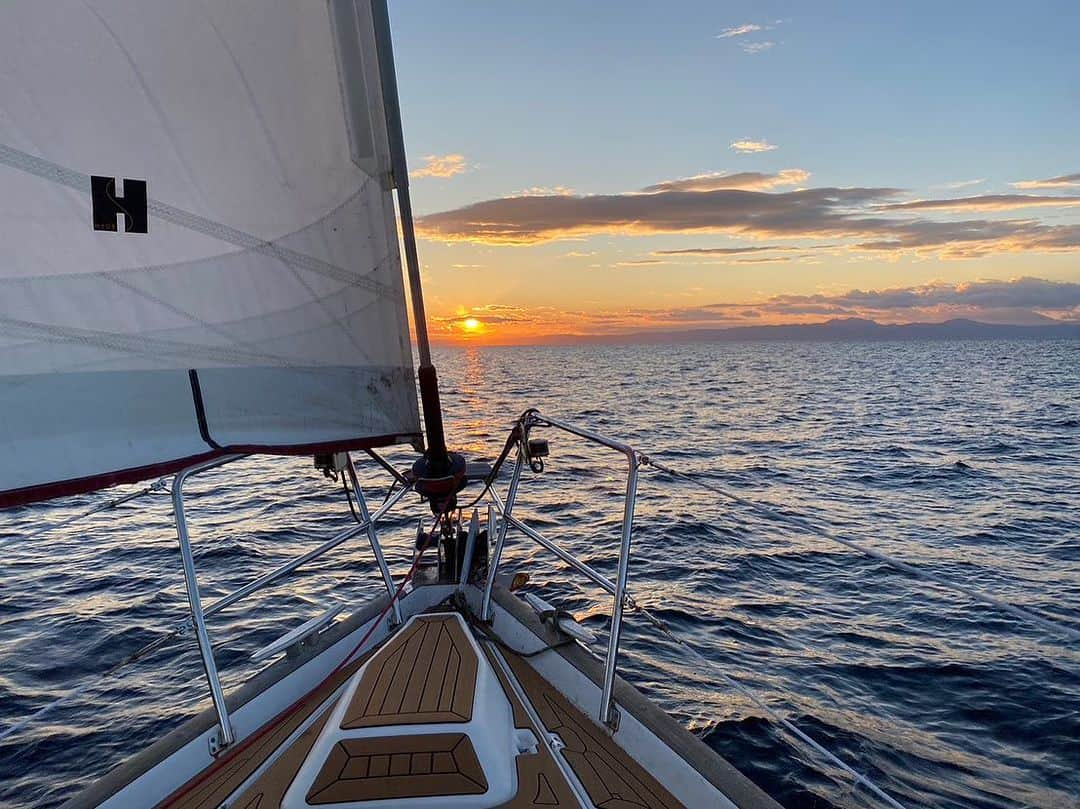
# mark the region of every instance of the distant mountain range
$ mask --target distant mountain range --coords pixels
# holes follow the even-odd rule
[[[551,343],[592,343],[615,344],[755,341],[868,341],[947,340],[1035,339],[1080,339],[1080,322],[1033,325],[1013,325],[993,324],[964,319],[955,319],[940,323],[880,324],[874,321],[860,318],[844,318],[813,324],[752,326],[674,331],[642,331],[618,334],[555,337],[544,342]]]

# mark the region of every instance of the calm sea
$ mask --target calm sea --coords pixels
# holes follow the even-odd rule
[[[473,458],[493,458],[516,414],[532,405],[624,440],[682,470],[807,517],[830,530],[1075,626],[1080,625],[1080,342],[743,343],[675,346],[444,349],[438,357],[452,442]],[[639,599],[726,671],[906,805],[944,807],[1077,807],[1080,784],[1080,649],[1000,612],[891,569],[804,530],[790,529],[686,482],[649,472],[641,480],[630,587]],[[70,688],[91,683],[82,694],[0,745],[0,804],[53,806],[208,703],[193,641],[186,639],[101,682],[96,675],[185,617],[186,603],[168,499],[155,496],[35,538],[27,535],[128,489],[0,514],[0,727],[6,727]],[[301,460],[255,458],[199,479],[191,487],[191,523],[205,600],[223,594],[349,524],[342,492]],[[800,743],[792,741],[756,707],[631,617],[624,644],[623,674],[788,807],[875,806],[874,800]],[[611,572],[617,552],[623,468],[619,457],[551,432],[552,453],[543,475],[525,475],[518,511],[595,566]],[[369,553],[359,541],[209,622],[227,688],[251,676],[250,653],[338,599],[360,600],[380,587]],[[529,571],[535,591],[601,629],[611,601],[519,535],[508,548],[508,569]],[[404,571],[419,507],[411,503],[386,522],[383,537],[398,576]],[[371,468],[369,499],[380,501],[386,482]]]

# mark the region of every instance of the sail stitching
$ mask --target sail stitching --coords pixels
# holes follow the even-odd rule
[[[193,314],[118,277],[113,273],[101,273],[102,277],[114,284],[173,313],[197,323],[209,331],[226,340],[234,346],[251,350],[252,341],[244,341],[234,336],[221,327],[211,323]],[[280,361],[287,364],[289,361],[284,357],[279,357]],[[268,356],[279,356],[273,353]]]
[[[371,362],[370,354],[351,332],[342,325],[346,318],[336,316],[329,308],[329,304],[300,276],[299,269],[317,273],[350,286],[355,286],[374,292],[376,299],[393,296],[394,290],[387,285],[330,263],[259,238],[218,222],[207,219],[155,200],[147,200],[147,212],[171,223],[238,246],[249,252],[255,252],[281,261],[329,318],[332,323],[340,325],[344,336],[366,361]],[[89,176],[0,143],[0,163],[78,190],[84,190],[89,182]],[[329,216],[357,198],[372,180],[369,175],[350,199],[330,212]],[[367,273],[377,272],[385,262],[385,257],[373,266]],[[173,310],[209,327],[206,323],[180,310]],[[109,273],[102,276],[117,283]]]
[[[222,356],[228,357],[229,348],[208,346],[144,335],[127,335],[120,333],[77,329],[8,318],[0,316],[0,335],[20,337],[32,335],[31,342],[5,346],[4,351],[11,351],[43,342],[61,343],[75,343],[103,348],[124,353],[131,353],[147,356],[159,356],[146,349],[148,343],[154,341],[167,344],[170,350],[162,353],[174,356],[218,360]],[[285,367],[297,367],[298,360],[264,352],[243,350],[233,353],[232,359],[249,359],[272,358],[277,360],[275,364]],[[302,337],[323,328],[328,324],[321,324],[316,327],[301,329],[277,337],[281,339]],[[371,300],[350,315],[334,320],[335,325],[375,305],[377,301]],[[318,365],[331,366],[335,364],[304,358],[303,363],[309,366]],[[195,353],[186,355],[179,350],[186,347]],[[218,352],[211,357],[207,350]]]
[[[102,277],[178,315],[188,318],[227,340],[233,345],[251,350],[251,346],[256,345],[253,341],[246,341],[233,336],[225,328],[211,323],[146,291],[117,277],[117,273],[100,273]],[[370,300],[351,313],[347,313],[339,317],[329,310],[326,301],[341,294],[337,291],[321,297],[309,289],[313,297],[308,301],[290,308],[273,312],[272,315],[279,316],[284,313],[297,310],[312,303],[319,305],[330,319],[330,323],[339,326],[342,332],[350,336],[350,341],[360,353],[366,362],[370,363],[372,358],[363,345],[356,340],[346,326],[348,319],[372,307],[378,302],[378,298]],[[330,324],[324,324],[280,335],[276,339],[294,338],[315,332]],[[267,317],[266,313],[257,316],[231,321],[226,325],[236,326],[242,323]],[[277,356],[284,364],[292,364],[294,360],[275,354],[268,354],[268,356]],[[267,353],[254,351],[252,353]],[[379,262],[380,266],[385,258]]]
[[[82,278],[96,276],[118,276],[134,273],[146,274],[172,271],[195,267],[212,262],[224,261],[248,255],[250,250],[241,248],[235,251],[227,251],[191,259],[163,264],[153,264],[124,267],[101,271],[84,273],[58,272],[37,274],[30,276],[0,277],[0,285],[45,281],[63,281],[75,277]],[[332,217],[359,197],[374,178],[368,177],[357,190],[355,194],[333,209],[322,219],[279,237],[276,242],[284,241],[303,233],[308,229]],[[387,252],[364,274],[376,273],[393,254]],[[0,144],[0,163],[3,163],[3,148]],[[78,184],[64,183],[80,191]]]
[[[259,360],[284,367],[288,367],[296,364],[273,355],[214,346],[200,345],[142,335],[129,335],[85,329],[80,329],[38,323],[0,316],[0,326],[7,327],[7,334],[27,336],[39,342],[74,343],[149,357],[172,356],[185,359],[200,359],[227,364],[242,361]]]

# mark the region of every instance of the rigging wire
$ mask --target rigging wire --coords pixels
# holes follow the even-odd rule
[[[364,451],[395,479],[396,482],[405,485],[409,482],[405,475],[399,471],[388,461],[372,449],[365,449]]]
[[[688,643],[677,637],[663,621],[638,604],[628,594],[627,601],[629,606],[669,640],[681,648],[695,660],[711,670],[730,687],[742,694],[756,705],[771,719],[814,750],[853,779],[856,786],[862,785],[887,804],[895,809],[905,809],[904,805],[900,803],[879,787],[866,775],[857,771],[772,708],[750,688],[726,673],[714,662],[708,659]]]
[[[998,608],[1028,622],[1073,640],[1080,639],[1079,631],[971,587],[951,581],[942,576],[922,570],[902,560],[839,536],[800,517],[786,515],[764,504],[745,498],[726,489],[670,467],[641,453],[636,453],[638,464],[687,481],[756,511],[774,521],[784,523],[821,536],[914,576],[963,593],[971,598]],[[686,642],[677,637],[667,624],[639,605],[628,592],[625,600],[632,610],[642,615],[651,626],[695,660],[715,673],[722,681],[751,701],[776,723],[853,779],[855,786],[863,786],[890,807],[904,809],[903,805],[877,785],[866,775],[857,771],[772,708],[750,688],[728,674]],[[526,412],[511,434],[481,493],[468,507],[475,505],[488,492],[503,462],[515,443],[523,441],[521,426]]]
[[[136,662],[145,656],[159,649],[189,631],[191,625],[189,620],[186,624],[182,624],[167,634],[145,645],[84,684],[73,689],[17,722],[0,731],[0,742],[40,719],[57,707],[81,696],[91,688],[128,665]]]
[[[42,718],[56,708],[82,696],[92,688],[127,666],[135,663],[155,651],[188,634],[194,627],[190,616],[174,626],[167,634],[144,645],[81,685],[56,698],[36,711],[0,731],[0,743]],[[94,514],[167,488],[167,478],[163,478],[140,490],[102,504],[86,512],[41,530],[29,536],[37,536],[83,519]],[[349,489],[343,475],[342,480],[353,516],[359,524],[364,524],[357,516]],[[427,546],[426,541],[402,585],[412,577],[419,560]],[[401,587],[387,606],[391,608],[401,593]]]
[[[384,506],[396,490],[397,484],[397,479],[390,484],[382,502]],[[405,485],[411,485],[410,483]]]
[[[810,747],[851,778],[855,786],[863,786],[893,809],[907,809],[868,777],[842,760],[772,708],[750,688],[732,677],[686,642],[676,636],[666,623],[639,604],[627,590],[625,597],[627,605],[640,615],[658,631],[705,667],[712,671],[726,684],[746,697],[778,725]],[[479,639],[491,642],[517,654],[522,653],[506,646],[501,640],[488,636],[486,632]],[[500,459],[500,464],[513,446],[513,433]],[[563,644],[556,644],[552,646],[545,646],[528,656],[539,654]],[[659,467],[645,456],[638,456],[643,464]],[[482,495],[489,489],[497,471],[496,466]],[[582,644],[581,648],[593,655],[587,645]],[[479,501],[479,496],[469,507]],[[571,638],[567,644],[576,642]]]
[[[100,504],[87,511],[73,516],[52,525],[47,526],[36,531],[22,536],[23,540],[37,538],[51,532],[68,526],[100,512],[112,509],[139,498],[165,490],[168,484],[168,478],[161,478],[150,485],[131,493]]]
[[[462,507],[462,511],[467,511],[473,508],[486,496],[497,477],[502,466],[515,446],[524,441],[524,432],[522,425],[526,416],[533,411],[529,409],[524,412],[515,423],[499,455],[485,479],[485,485],[479,494],[468,504]]]
[[[341,482],[353,520],[358,524],[364,524],[354,505],[353,493],[348,484],[346,475],[342,475]]]
[[[1080,641],[1080,630],[1061,623],[977,589],[951,580],[943,576],[919,568],[898,558],[842,537],[799,516],[783,514],[773,506],[745,498],[721,486],[702,480],[694,475],[677,470],[641,453],[639,460],[641,464],[684,480],[725,497],[774,521],[805,530],[889,565],[910,575],[962,593],[975,600],[995,607],[1027,622],[1035,624],[1053,633],[1075,642]]]
[[[922,570],[907,562],[837,535],[797,515],[784,514],[773,506],[745,498],[725,488],[668,466],[644,454],[638,454],[641,465],[683,480],[720,495],[777,522],[810,532],[889,565],[908,574],[962,593],[975,600],[988,604],[1073,641],[1080,640],[1080,631],[971,587],[951,581],[940,575]],[[677,637],[667,624],[640,605],[627,593],[627,604],[658,631],[697,661],[716,673],[720,679],[754,703],[774,721],[854,779],[856,785],[863,785],[891,807],[904,807],[865,776],[848,765],[766,704],[754,691],[729,675],[686,642]],[[189,620],[119,661],[95,679],[76,688],[0,733],[1,742],[61,704],[79,696],[101,680],[158,649],[190,630]],[[162,478],[143,489],[101,504],[85,512],[33,533],[28,537],[36,537],[166,488],[168,479]],[[436,518],[435,524],[389,603],[365,636],[330,675],[336,674],[364,644],[400,596],[413,575],[438,526],[447,513],[445,508]],[[515,427],[488,476],[482,491],[465,509],[472,508],[488,493],[509,453],[522,439],[520,429]],[[301,699],[263,728],[275,727],[303,703]],[[349,486],[343,478],[343,486],[353,518],[359,523]],[[258,732],[244,741],[242,749],[263,734]]]
[[[448,503],[436,517],[432,530],[418,549],[411,566],[387,604],[358,643],[343,657],[339,663],[319,684],[249,736],[226,750],[224,756],[218,759],[219,763],[228,762],[244,751],[260,738],[278,727],[304,705],[307,700],[347,666],[353,657],[367,642],[376,629],[381,625],[395,603],[401,596],[406,586],[413,578],[421,560],[442,520],[449,514],[450,508]],[[208,768],[162,802],[162,806],[171,806],[206,780],[213,772],[213,768]]]

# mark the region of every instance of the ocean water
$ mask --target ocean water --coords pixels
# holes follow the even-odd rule
[[[1080,341],[873,343],[746,343],[652,346],[445,349],[437,354],[451,442],[472,458],[494,458],[515,415],[533,406],[629,442],[664,462],[956,581],[981,589],[1075,627],[1080,625]],[[685,481],[645,471],[640,484],[630,581],[635,597],[730,675],[906,805],[944,807],[1074,807],[1080,805],[1080,648],[1009,615],[897,571],[809,532],[780,524]],[[185,617],[186,601],[167,497],[152,496],[42,535],[33,533],[136,486],[0,514],[0,729],[75,686],[86,690],[0,745],[0,804],[53,806],[208,703],[194,642],[189,637],[102,681],[98,674]],[[759,709],[630,615],[625,632],[620,672],[788,807],[877,806],[873,797],[776,725]],[[251,458],[196,480],[189,499],[197,566],[207,602],[319,542],[350,522],[342,491],[300,459]],[[524,476],[517,512],[602,571],[614,571],[625,469],[620,456],[550,431],[552,453],[544,473]],[[368,549],[359,540],[208,622],[227,688],[251,676],[250,653],[336,600],[362,600],[381,586]],[[611,600],[520,535],[511,535],[505,569],[529,571],[532,589],[603,631]],[[397,576],[405,571],[416,519],[427,512],[412,501],[389,518],[380,532]],[[364,474],[370,501],[381,501],[386,479],[369,463]]]

